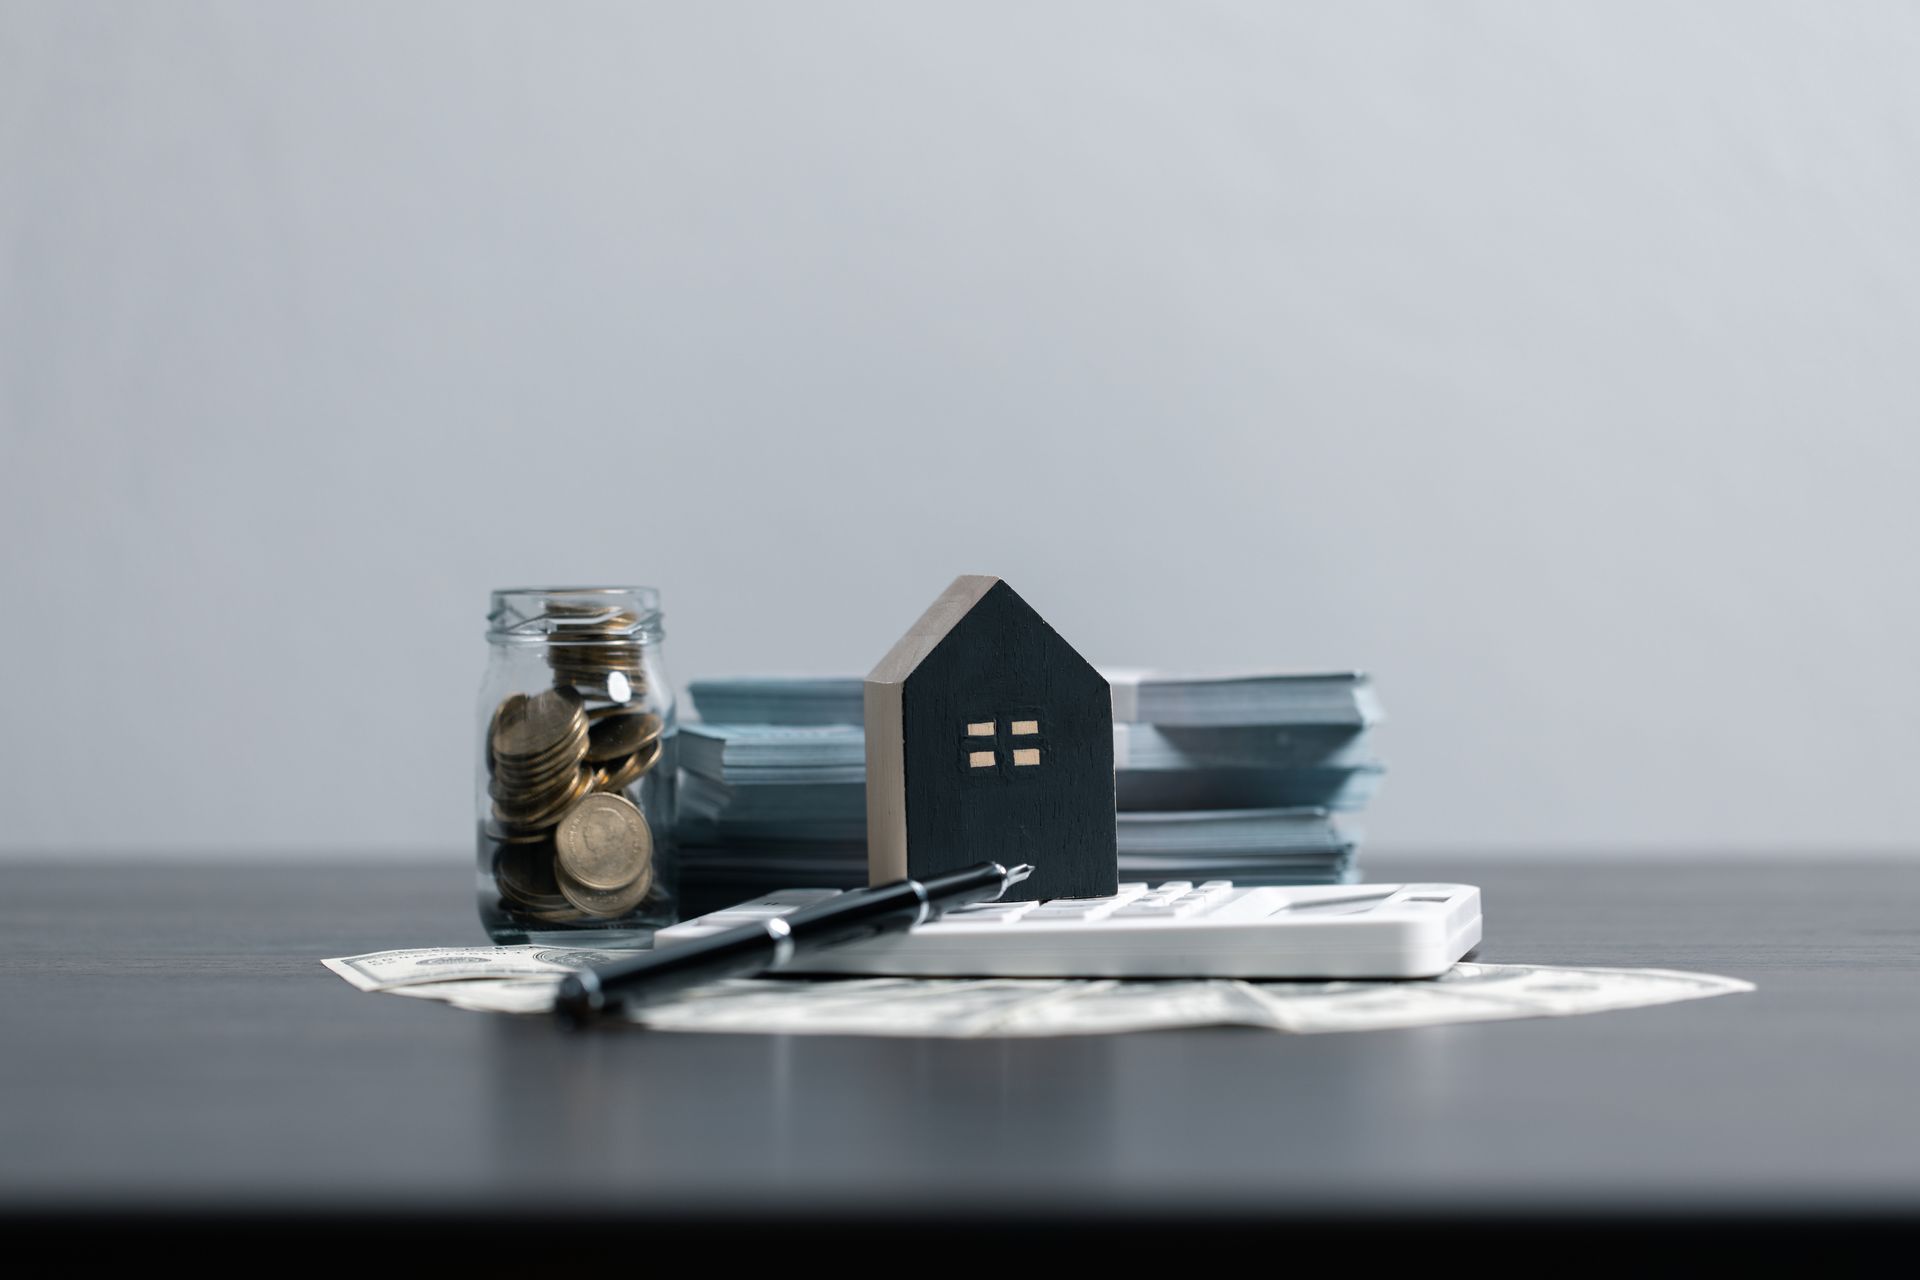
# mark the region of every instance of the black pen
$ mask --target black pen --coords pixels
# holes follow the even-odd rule
[[[946,909],[995,899],[1033,873],[1030,864],[1008,868],[992,861],[917,880],[909,879],[851,891],[789,913],[627,959],[585,969],[564,979],[555,998],[555,1011],[572,1025],[583,1025],[630,1002],[648,1000],[719,979],[749,975],[787,963],[793,957],[915,925]]]

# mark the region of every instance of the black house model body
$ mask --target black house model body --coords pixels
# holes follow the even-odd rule
[[[922,876],[991,859],[1009,865],[1029,861],[1037,870],[1008,898],[1039,899],[1112,895],[1118,889],[1111,691],[1106,680],[1003,581],[986,575],[958,578],[868,675],[864,686],[869,870],[872,883]]]

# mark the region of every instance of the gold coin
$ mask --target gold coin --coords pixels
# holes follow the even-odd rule
[[[537,900],[560,896],[554,869],[553,849],[551,843],[543,839],[539,843],[506,845],[496,854],[493,865],[495,879],[503,893],[534,905],[540,905]]]
[[[656,739],[632,756],[618,762],[616,767],[603,768],[597,790],[605,792],[619,792],[634,784],[658,763],[663,750],[663,740]]]
[[[606,641],[586,642],[557,642],[549,646],[548,657],[550,665],[566,665],[595,668],[638,666],[645,659],[642,646]]]
[[[525,771],[509,770],[503,767],[497,770],[488,787],[496,797],[512,794],[525,794],[546,791],[571,775],[583,762],[580,757],[570,755],[538,770]]]
[[[509,785],[497,775],[488,787],[488,792],[499,807],[511,816],[522,818],[528,815],[543,812],[562,797],[571,794],[578,780],[578,766],[571,765],[564,771],[539,782],[520,785]]]
[[[488,784],[487,791],[490,796],[510,809],[524,810],[541,807],[537,802],[543,798],[548,799],[571,783],[578,766],[570,765],[543,778],[523,781],[506,779],[498,775]]]
[[[553,826],[557,824],[557,818],[549,819],[538,825],[499,818],[497,811],[487,824],[492,838],[509,843],[522,843],[550,839]]]
[[[496,759],[493,764],[489,789],[498,798],[504,795],[545,791],[572,773],[583,759],[589,741],[582,725],[581,730],[553,751],[529,760]]]
[[[512,844],[517,845],[546,842],[550,837],[550,829],[529,830],[508,824],[503,824],[497,820],[491,820],[483,824],[483,831],[487,839],[501,845]]]
[[[581,762],[584,752],[577,744],[568,751],[535,764],[498,762],[494,774],[495,780],[508,789],[536,788],[558,776],[563,776]]]
[[[556,877],[563,897],[582,912],[598,918],[612,918],[630,913],[646,896],[652,884],[652,867],[650,861],[644,865],[641,875],[632,883],[615,890],[600,890],[583,884],[556,867]]]
[[[556,793],[554,797],[542,800],[538,806],[515,807],[496,800],[493,807],[494,817],[507,829],[532,830],[554,826],[564,817],[573,803],[591,790],[598,777],[597,770],[580,769],[567,786]]]
[[[582,602],[552,602],[547,607],[544,615],[553,620],[557,626],[571,631],[584,629],[610,631],[623,634],[629,633],[640,625],[637,613],[611,605]]]
[[[559,683],[583,686],[590,696],[606,696],[598,694],[598,690],[613,683],[612,677],[618,675],[629,689],[644,684],[644,668],[641,662],[610,661],[603,663],[556,661],[550,664]],[[623,701],[616,698],[610,700]]]
[[[526,700],[525,695],[517,693],[510,695],[499,704],[492,715],[486,737],[486,759],[488,771],[492,772],[495,766],[495,756],[492,745],[499,733],[503,717],[510,707],[521,708]],[[524,714],[518,710],[515,714]]]
[[[626,636],[585,627],[574,627],[548,635],[547,652],[549,659],[578,659],[596,652],[608,652],[619,650],[637,653],[641,646]]]
[[[636,655],[646,647],[644,639],[634,634],[634,621],[611,620],[605,623],[564,624],[548,634],[548,643],[552,651],[574,653],[617,650]]]
[[[646,646],[623,632],[602,630],[570,630],[549,637],[549,652],[557,657],[581,660],[599,660],[615,657],[636,659],[640,658]]]
[[[507,881],[496,881],[502,905],[505,909],[544,922],[556,922],[580,918],[581,912],[557,890],[550,894],[525,894],[520,892]]]
[[[637,675],[631,676],[618,672],[600,676],[571,675],[556,671],[555,678],[561,687],[569,687],[583,697],[618,704],[632,704],[643,698],[647,687],[645,681]]]
[[[631,755],[659,737],[664,727],[660,716],[648,712],[630,715],[604,718],[591,724],[586,759],[591,762],[600,763]]]
[[[503,895],[503,901],[512,913],[540,924],[567,924],[576,923],[584,919],[584,914],[563,896],[544,897],[534,902],[521,902]]]
[[[605,793],[589,794],[571,805],[555,830],[556,868],[588,890],[604,893],[624,889],[640,879],[651,880],[652,832],[643,814],[624,797]],[[570,896],[584,911],[590,908]]]
[[[643,752],[601,768],[597,789],[602,792],[621,792],[641,778],[646,770]]]
[[[490,744],[497,764],[508,761],[523,762],[541,759],[564,748],[584,720],[584,710],[578,695],[563,689],[550,689],[531,697],[509,698],[499,708]]]
[[[589,742],[584,732],[568,741],[560,751],[529,761],[495,761],[494,775],[505,787],[522,788],[536,786],[570,770],[583,760]]]
[[[581,702],[578,714],[561,727],[558,737],[539,751],[524,756],[496,752],[496,765],[507,769],[536,770],[558,760],[574,754],[580,750],[589,726],[585,718],[584,702]],[[565,697],[578,700],[579,696],[570,690],[564,691],[555,690]]]

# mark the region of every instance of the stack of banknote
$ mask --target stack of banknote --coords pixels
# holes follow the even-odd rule
[[[1359,673],[1191,677],[1108,670],[1113,692],[1119,870],[1121,880],[1229,879],[1246,884],[1340,883],[1356,879],[1357,834],[1348,815],[1369,803],[1383,775],[1371,738],[1381,712],[1369,680]],[[690,689],[699,720],[682,727],[679,841],[687,907],[702,909],[776,888],[811,886],[851,887],[866,882],[865,750],[861,680],[850,677],[747,677],[695,681]]]

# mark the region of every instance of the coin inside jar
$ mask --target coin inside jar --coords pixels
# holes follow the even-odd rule
[[[496,799],[493,808],[494,817],[505,826],[524,830],[551,827],[561,821],[574,802],[591,791],[598,779],[597,770],[579,769],[554,791],[526,798],[515,803]]]
[[[608,892],[627,888],[641,878],[651,879],[652,833],[642,812],[622,796],[601,792],[584,796],[570,807],[554,832],[558,869],[585,889]]]
[[[590,634],[630,635],[640,627],[640,617],[635,612],[609,604],[553,601],[548,603],[545,612],[551,623],[549,630],[554,633],[584,632]]]
[[[518,844],[503,845],[495,856],[494,867],[495,879],[504,894],[540,905],[548,905],[540,900],[559,896],[560,892],[556,878],[551,847],[544,842],[532,845]]]
[[[586,760],[599,763],[631,755],[660,736],[663,726],[662,718],[649,712],[603,717],[591,723]]]
[[[556,869],[556,877],[563,899],[584,914],[601,918],[611,918],[625,915],[643,901],[652,884],[652,869],[649,863],[639,877],[631,884],[617,890],[598,890],[581,884],[563,871]]]
[[[503,763],[498,763],[488,786],[489,792],[495,799],[508,800],[550,790],[560,785],[561,781],[571,776],[584,759],[584,743],[573,751],[535,769],[525,769]]]
[[[486,839],[497,844],[531,844],[548,845],[551,838],[551,828],[528,828],[503,824],[496,819],[485,822],[482,826],[482,833]],[[551,851],[549,847],[546,854],[551,861]]]
[[[622,760],[611,762],[603,768],[597,790],[615,792],[622,791],[648,773],[658,761],[662,753],[664,743],[659,739],[655,739],[633,755]]]
[[[491,746],[497,763],[539,761],[564,748],[585,720],[581,698],[570,690],[554,688],[530,697],[515,694],[500,705],[493,724]]]

